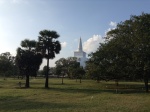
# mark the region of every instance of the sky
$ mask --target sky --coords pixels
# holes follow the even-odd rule
[[[131,15],[141,15],[142,12],[146,13],[150,13],[150,0],[0,0],[0,54],[5,52],[9,52],[13,55],[16,55],[16,50],[20,45],[21,41],[25,39],[38,40],[39,32],[43,30],[53,30],[57,32],[60,36],[58,39],[62,46],[60,53],[56,55],[55,59],[50,60],[50,67],[54,67],[57,60],[61,58],[66,58],[74,55],[74,51],[77,50],[80,37],[81,37],[83,45],[83,50],[88,54],[95,51],[99,47],[99,43],[104,42],[104,37],[108,31],[116,27],[117,24],[130,18]],[[41,70],[46,64],[46,60],[44,60],[41,66]]]

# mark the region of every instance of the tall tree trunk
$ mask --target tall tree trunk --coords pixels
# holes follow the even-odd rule
[[[148,94],[149,87],[148,89],[148,80],[146,80],[148,79],[144,80],[145,86],[145,90]]]
[[[148,94],[149,89],[148,84],[148,75],[146,71],[145,70],[144,77],[145,89],[145,90]]]
[[[48,80],[49,76],[48,78],[49,68],[49,59],[47,59],[47,68],[46,79],[45,84],[45,88],[48,88]]]
[[[119,83],[118,85],[118,80],[116,78],[115,82],[116,86],[116,93],[118,93],[118,89]]]
[[[26,75],[26,82],[25,87],[28,88],[30,87],[29,82],[29,75]]]
[[[4,75],[4,80],[6,80],[5,76],[5,72]]]
[[[80,84],[81,82],[81,77],[80,79]]]
[[[115,83],[117,87],[119,86],[118,81],[116,78]]]
[[[62,84],[64,84],[63,81],[64,74],[62,77]]]
[[[97,83],[101,82],[100,81],[99,75],[97,78]]]

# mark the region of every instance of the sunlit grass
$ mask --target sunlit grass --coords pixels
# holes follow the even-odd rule
[[[9,112],[13,111],[18,112],[71,112],[69,111],[76,112],[149,112],[150,108],[150,94],[145,93],[143,89],[144,86],[143,83],[135,82],[120,82],[118,93],[116,95],[116,87],[114,82],[104,82],[96,83],[96,81],[90,80],[83,80],[81,84],[80,83],[75,81],[75,80],[64,79],[64,85],[61,84],[61,79],[50,79],[49,82],[49,89],[44,89],[44,85],[45,79],[39,79],[31,78],[30,82],[30,86],[32,86],[28,89],[24,88],[25,80],[24,80],[9,78],[7,80],[3,80],[1,77],[0,82],[0,112]],[[22,87],[20,88],[18,84],[18,82],[22,82]]]

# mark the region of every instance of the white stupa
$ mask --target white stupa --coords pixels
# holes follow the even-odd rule
[[[87,59],[86,57],[86,53],[83,51],[82,46],[82,41],[80,37],[78,48],[78,50],[74,51],[74,57],[77,57],[77,61],[80,62],[80,67],[81,65],[84,69],[85,66],[85,63]]]

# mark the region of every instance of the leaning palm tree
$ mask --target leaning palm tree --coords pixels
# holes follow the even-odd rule
[[[48,81],[49,65],[49,59],[51,59],[55,58],[55,54],[58,54],[59,53],[61,49],[61,45],[59,41],[56,40],[59,36],[56,31],[44,30],[42,31],[40,31],[39,34],[37,47],[38,51],[42,53],[43,57],[47,59],[47,70],[46,75],[45,88],[48,88]]]

